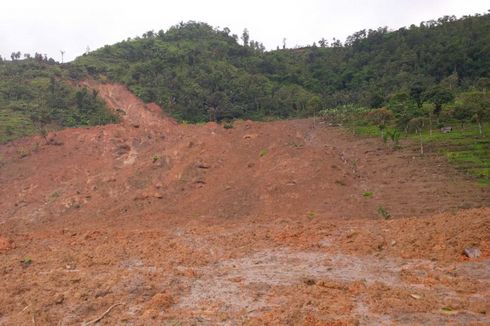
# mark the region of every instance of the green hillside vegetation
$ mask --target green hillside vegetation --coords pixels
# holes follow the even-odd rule
[[[40,56],[23,60],[5,61],[0,60],[0,143],[36,133],[44,133],[49,130],[53,130],[65,127],[85,126],[115,122],[117,118],[108,110],[103,102],[97,98],[95,94],[85,89],[77,89],[66,82],[65,73],[63,67]]]
[[[203,23],[190,22],[172,27],[168,31],[148,32],[140,37],[102,48],[75,60],[74,67],[103,79],[107,78],[124,83],[144,100],[157,102],[178,119],[194,122],[225,118],[279,118],[311,116],[315,111],[346,105],[353,105],[371,108],[389,106],[397,111],[398,116],[408,119],[420,109],[424,101],[435,104],[440,112],[440,106],[452,101],[458,93],[472,89],[478,84],[488,84],[490,64],[490,14],[466,17],[458,20],[451,16],[390,32],[385,28],[358,32],[348,38],[343,45],[339,40],[330,45],[324,40],[312,46],[295,49],[284,49],[266,52],[259,42],[251,41],[246,30],[240,40],[227,29],[220,30]]]
[[[331,45],[324,39],[313,45],[301,48],[266,51],[260,43],[252,40],[246,29],[239,39],[227,29],[215,29],[204,23],[191,22],[178,24],[167,31],[147,32],[142,36],[105,47],[76,59],[71,68],[74,75],[87,73],[98,79],[122,82],[144,100],[156,102],[180,121],[199,122],[213,120],[244,118],[258,119],[303,117],[317,115],[330,122],[347,126],[362,134],[377,135],[398,145],[401,138],[411,138],[426,145],[426,149],[442,152],[462,169],[479,177],[482,182],[490,182],[490,147],[487,121],[490,117],[490,32],[490,14],[464,17],[460,19],[450,16],[393,31],[384,28],[360,31],[347,38],[345,45],[336,39]],[[439,127],[453,126],[452,133],[440,134]]]
[[[74,62],[60,66],[51,61],[31,59],[0,63],[1,84],[0,89],[0,137],[3,142],[35,131],[32,122],[42,121],[39,116],[46,116],[58,126],[88,125],[111,122],[115,120],[91,92],[73,89],[63,82],[64,78],[79,80],[89,76],[103,82],[113,81],[122,83],[145,101],[157,103],[179,121],[192,123],[238,119],[277,119],[319,116],[328,122],[345,126],[363,134],[375,135],[398,146],[400,138],[411,138],[423,144],[433,144],[425,148],[443,152],[465,170],[488,181],[490,166],[488,121],[490,117],[490,13],[460,18],[449,16],[394,31],[383,28],[359,31],[348,37],[344,44],[338,40],[329,43],[325,38],[307,47],[287,48],[285,44],[276,50],[266,51],[262,44],[252,39],[246,29],[239,38],[226,28],[220,29],[198,22],[181,23],[165,31],[150,31],[138,37],[107,46],[79,57]],[[441,134],[439,129],[446,126],[454,127],[451,133]],[[20,58],[20,53],[13,53],[13,58]]]

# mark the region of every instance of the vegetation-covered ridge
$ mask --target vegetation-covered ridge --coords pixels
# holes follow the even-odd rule
[[[471,90],[481,90],[487,86],[490,68],[490,14],[463,17],[461,20],[449,16],[390,32],[387,28],[358,32],[347,38],[344,45],[338,40],[330,44],[324,39],[308,47],[292,49],[285,48],[267,52],[261,44],[251,40],[246,29],[240,40],[227,29],[215,29],[204,23],[189,22],[176,25],[167,31],[147,32],[143,36],[103,48],[78,58],[74,63],[73,71],[88,72],[94,76],[122,82],[144,100],[157,102],[178,119],[194,122],[225,118],[301,117],[311,115],[318,110],[352,104],[358,106],[377,108],[398,103],[398,110],[409,116],[425,102],[434,103],[440,110],[441,102],[452,102],[459,93]]]
[[[76,88],[67,82],[66,73],[63,67],[50,60],[38,55],[34,58],[27,58],[19,61],[17,56],[11,61],[0,61],[0,143],[35,133],[46,135],[47,130],[69,127],[104,124],[114,122],[118,119],[106,107],[104,102],[97,98],[97,94],[84,88]]]
[[[72,73],[76,75],[87,73],[102,80],[109,79],[124,83],[144,100],[156,102],[179,120],[193,122],[239,118],[261,119],[299,117],[319,115],[328,120],[360,130],[375,130],[387,143],[389,138],[397,146],[401,137],[410,137],[419,142],[423,153],[425,144],[430,143],[426,150],[443,152],[463,170],[476,176],[485,183],[490,183],[490,145],[486,122],[490,116],[490,14],[463,17],[459,19],[449,16],[394,31],[383,28],[359,31],[348,37],[344,44],[337,40],[330,44],[324,39],[308,47],[289,49],[284,45],[282,49],[267,52],[259,42],[251,41],[247,29],[239,38],[227,29],[215,29],[204,23],[191,22],[178,24],[167,31],[147,32],[143,36],[103,48],[78,58],[72,65]],[[454,131],[451,135],[435,136],[435,130],[450,125]]]

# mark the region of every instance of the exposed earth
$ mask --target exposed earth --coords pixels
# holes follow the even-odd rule
[[[122,115],[121,124],[65,130],[50,134],[48,143],[37,135],[0,146],[0,325],[265,325],[426,325],[431,324],[490,325],[490,191],[452,168],[443,157],[434,154],[419,156],[416,146],[408,143],[395,151],[378,139],[357,138],[346,131],[311,119],[267,122],[237,121],[230,129],[218,124],[179,125],[154,104],[144,104],[123,86],[88,81],[83,84],[97,90],[110,107]],[[482,255],[471,259],[462,253],[469,247],[478,248]]]

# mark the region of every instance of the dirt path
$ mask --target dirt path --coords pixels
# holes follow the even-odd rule
[[[69,129],[51,135],[61,146],[46,145],[36,136],[0,146],[0,287],[5,289],[0,295],[0,325],[30,324],[34,318],[38,325],[71,325],[94,319],[116,303],[124,303],[109,312],[99,324],[157,325],[166,324],[308,324],[312,325],[397,324],[488,324],[490,231],[489,191],[456,172],[439,156],[420,157],[410,145],[393,152],[376,139],[358,139],[341,130],[321,125],[314,128],[311,120],[296,120],[267,123],[240,121],[230,130],[213,123],[202,125],[178,125],[154,104],[145,104],[120,85],[88,83],[115,111],[124,112],[122,124],[83,129]],[[478,246],[483,255],[471,261],[461,255],[466,246]],[[393,216],[387,221],[378,216],[380,206]]]

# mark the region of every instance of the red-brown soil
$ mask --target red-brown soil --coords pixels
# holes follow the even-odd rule
[[[69,129],[50,134],[49,146],[38,136],[0,145],[0,289],[0,325],[70,325],[90,321],[102,315],[111,306],[120,302],[97,323],[101,325],[288,324],[326,325],[441,324],[490,324],[490,191],[455,171],[438,155],[419,156],[412,144],[394,152],[377,139],[359,139],[340,129],[309,120],[265,122],[240,121],[228,130],[217,124],[178,125],[154,104],[144,104],[121,85],[87,83],[115,110],[125,113],[120,124],[89,128]],[[462,255],[467,246],[479,247],[483,255],[470,260]],[[380,205],[393,216],[386,221],[377,213]]]

